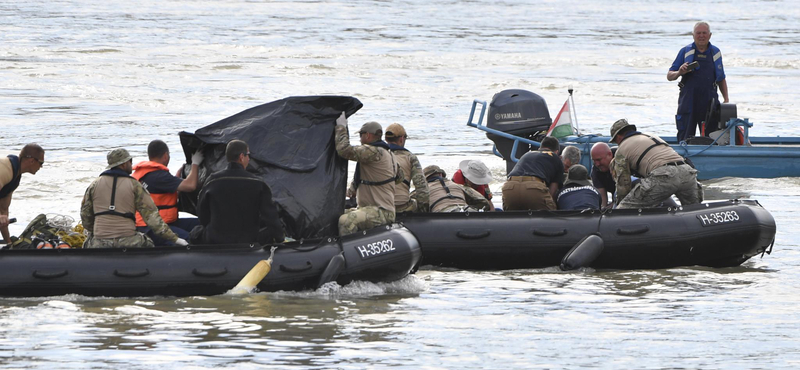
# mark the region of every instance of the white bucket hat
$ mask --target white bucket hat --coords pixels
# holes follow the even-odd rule
[[[477,185],[488,185],[492,180],[492,175],[488,167],[482,162],[478,160],[465,160],[460,162],[459,168],[464,176],[466,178],[471,182]]]

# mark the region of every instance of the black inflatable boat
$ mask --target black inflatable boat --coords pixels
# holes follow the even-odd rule
[[[776,231],[775,221],[768,211],[755,201],[732,200],[672,208],[636,209],[600,211],[556,211],[407,214],[398,215],[397,220],[410,230],[419,240],[423,253],[421,265],[428,265],[480,270],[538,268],[562,265],[562,269],[585,267],[608,269],[653,269],[696,265],[714,267],[738,266],[753,256],[771,251]]]
[[[0,250],[0,296],[24,297],[75,294],[90,296],[181,296],[222,294],[233,288],[259,261],[270,257],[270,246],[237,245],[233,246],[203,246],[119,249]],[[386,282],[401,279],[410,273],[420,261],[421,253],[418,242],[407,229],[394,225],[344,237],[288,243],[280,246],[275,252],[271,270],[257,287],[260,291],[297,290],[314,289],[331,280],[343,285],[355,280],[377,282]]]

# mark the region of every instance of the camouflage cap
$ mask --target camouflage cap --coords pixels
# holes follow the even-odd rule
[[[576,164],[570,167],[568,171],[568,178],[564,185],[575,184],[584,186],[588,186],[592,185],[589,179],[589,174],[587,169],[584,165]]]
[[[614,138],[618,133],[620,131],[624,128],[629,126],[633,126],[635,130],[635,125],[633,125],[629,124],[627,120],[623,118],[616,121],[612,126],[610,130],[611,137],[610,142],[613,142]]]
[[[406,137],[406,132],[403,126],[397,123],[393,123],[387,127],[385,135],[388,138],[395,138]]]
[[[132,158],[127,150],[123,148],[113,150],[107,154],[107,159],[108,165],[106,169],[111,169],[120,165],[128,161],[133,159]]]
[[[370,122],[364,123],[359,131],[359,134],[365,133],[376,134],[381,134],[382,132],[382,128],[380,124],[376,122],[372,121]]]
[[[423,170],[424,175],[426,178],[436,173],[441,173],[441,176],[447,177],[445,171],[440,168],[439,166],[435,165],[430,165],[426,167]]]

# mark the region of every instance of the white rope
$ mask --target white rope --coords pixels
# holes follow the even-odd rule
[[[48,226],[56,228],[63,231],[68,232],[72,230],[72,226],[75,220],[70,216],[57,214],[47,214],[46,217]]]

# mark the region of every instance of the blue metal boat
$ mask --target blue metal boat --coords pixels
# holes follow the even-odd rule
[[[727,177],[764,178],[791,177],[800,177],[800,137],[749,137],[749,129],[754,125],[746,119],[732,118],[725,121],[723,130],[716,140],[705,138],[703,144],[678,142],[676,137],[662,137],[677,152],[691,161],[698,170],[698,179],[702,180]],[[552,122],[543,99],[532,93],[522,90],[507,90],[496,95],[488,109],[485,101],[477,100],[473,102],[467,125],[486,132],[488,138],[496,142],[493,149],[495,154],[506,160],[509,171],[520,156],[532,148],[538,148],[540,142]],[[590,170],[592,166],[590,151],[593,144],[599,142],[608,142],[611,137],[595,135],[573,135],[560,138],[562,145],[578,147],[581,151],[581,163]],[[737,140],[748,144],[737,146],[736,131],[742,136]],[[487,116],[487,124],[482,122]]]

